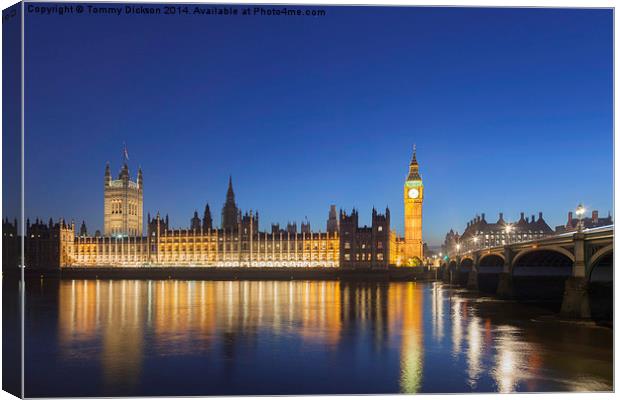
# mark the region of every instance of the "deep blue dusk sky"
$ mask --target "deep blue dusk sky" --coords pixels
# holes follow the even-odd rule
[[[361,223],[370,223],[371,206],[391,208],[393,229],[403,232],[402,193],[413,143],[417,143],[421,174],[425,182],[424,236],[431,245],[439,244],[450,227],[462,231],[467,220],[484,211],[491,223],[502,210],[509,219],[542,211],[551,227],[565,223],[566,213],[581,201],[605,214],[612,209],[612,10],[329,7],[325,17],[265,17],[26,15],[26,216],[86,220],[90,232],[103,227],[103,176],[106,160],[117,175],[124,141],[128,145],[132,177],[140,164],[145,180],[144,212],[169,214],[173,227],[186,227],[195,209],[201,213],[207,200],[218,224],[230,173],[241,210],[256,209],[261,213],[261,227],[308,217],[314,229],[324,229],[329,205],[360,210]]]

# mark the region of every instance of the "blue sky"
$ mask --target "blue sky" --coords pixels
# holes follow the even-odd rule
[[[315,229],[324,229],[330,203],[344,209],[359,208],[361,223],[370,223],[371,207],[391,208],[393,229],[403,232],[402,193],[413,143],[417,144],[420,170],[425,183],[424,237],[431,244],[439,244],[450,227],[460,230],[477,213],[485,212],[490,221],[502,210],[510,220],[542,211],[551,227],[566,222],[566,213],[580,202],[605,214],[612,209],[613,174],[612,121],[612,10],[440,8],[327,7],[325,17],[265,17],[26,15],[26,216],[85,220],[90,230],[103,228],[103,172],[108,160],[115,175],[120,167],[123,142],[127,142],[132,176],[141,165],[145,182],[144,212],[169,214],[174,227],[187,227],[192,214],[209,202],[218,224],[229,177],[231,173],[239,207],[259,210],[263,229],[271,222],[301,221],[306,215]]]

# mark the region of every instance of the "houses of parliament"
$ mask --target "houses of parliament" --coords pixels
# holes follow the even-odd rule
[[[229,180],[219,226],[215,226],[210,206],[207,202],[201,217],[196,210],[185,229],[174,229],[170,225],[168,216],[147,214],[145,232],[143,228],[143,209],[144,181],[142,171],[132,180],[126,159],[116,179],[112,179],[109,163],[104,170],[104,224],[103,235],[98,231],[93,235],[89,235],[84,222],[76,235],[76,225],[62,221],[45,223],[41,221],[27,222],[25,250],[26,266],[46,268],[92,267],[298,267],[385,268],[389,266],[416,265],[422,261],[422,209],[424,190],[414,149],[404,186],[405,236],[400,238],[390,227],[391,214],[387,207],[382,213],[373,208],[371,226],[359,226],[356,208],[349,213],[330,205],[325,229],[312,229],[309,222],[302,222],[299,227],[293,221],[284,226],[272,223],[269,229],[261,229],[258,211],[242,211],[236,204],[232,176]],[[5,220],[5,232],[10,232],[10,224]]]

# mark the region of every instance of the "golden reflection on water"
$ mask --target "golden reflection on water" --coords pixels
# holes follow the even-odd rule
[[[388,318],[394,322],[400,321],[401,342],[400,349],[400,365],[401,369],[400,384],[401,392],[406,393],[415,393],[419,391],[422,383],[424,350],[423,339],[423,288],[415,283],[411,283],[406,285],[401,285],[390,288],[388,296]]]
[[[444,373],[461,375],[466,386],[459,391],[478,390],[482,377],[492,378],[498,392],[512,392],[518,389],[540,390],[535,381],[543,367],[542,350],[535,341],[524,339],[522,328],[495,322],[480,315],[475,302],[438,284],[422,285],[414,283],[380,284],[353,284],[324,281],[301,282],[263,281],[207,281],[73,280],[59,282],[59,334],[62,357],[66,359],[100,360],[104,383],[119,387],[136,387],[148,358],[204,354],[217,343],[243,335],[276,341],[278,336],[294,337],[309,346],[339,351],[343,341],[350,341],[358,335],[371,333],[371,341],[361,343],[378,351],[379,362],[386,360],[380,351],[390,349],[398,352],[400,375],[397,383],[401,392],[412,393],[422,391],[426,381],[437,381],[437,377],[424,377],[425,354],[431,346],[435,354],[434,362],[442,362],[451,370]],[[568,380],[566,385],[574,390],[605,389],[605,384],[598,381],[581,384]],[[429,337],[425,339],[425,296],[428,309],[426,333]],[[434,386],[425,391],[443,392]]]

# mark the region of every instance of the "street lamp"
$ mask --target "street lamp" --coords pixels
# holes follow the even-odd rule
[[[509,224],[507,224],[505,228],[506,238],[506,243],[509,244],[510,242],[510,233],[512,230],[512,226]]]
[[[478,239],[479,240],[478,236],[474,236],[473,239],[474,244],[474,248],[476,248],[478,243]]]
[[[580,203],[577,207],[576,211],[575,211],[578,218],[578,231],[581,232],[583,228],[582,218],[586,211],[585,207]]]
[[[457,253],[458,254],[459,254],[461,246],[462,245],[458,244],[456,245]]]

